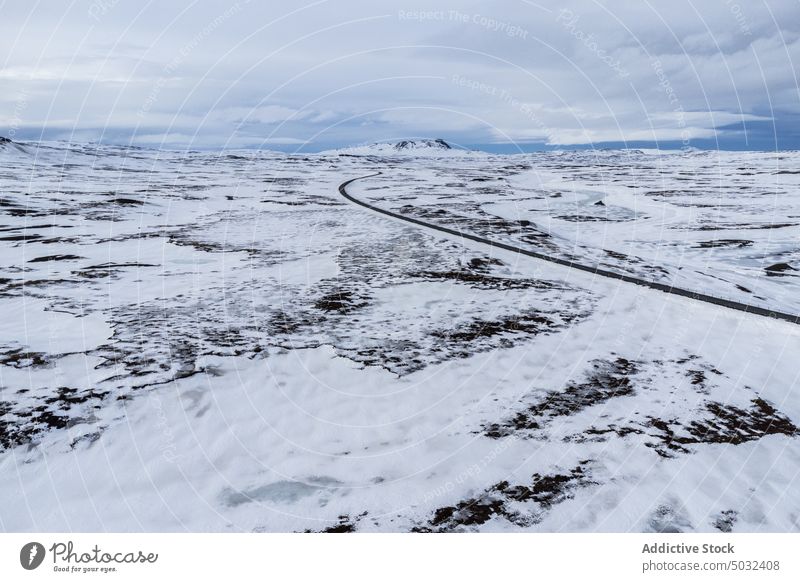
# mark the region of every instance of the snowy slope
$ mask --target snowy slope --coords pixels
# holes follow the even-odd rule
[[[249,152],[187,153],[69,144],[25,144],[0,150],[0,257],[3,273],[0,282],[0,495],[18,501],[0,506],[0,524],[5,531],[464,531],[797,531],[800,527],[797,367],[800,327],[702,304],[503,252],[379,217],[340,198],[338,183],[379,170],[383,175],[352,184],[351,193],[410,215],[624,269],[797,311],[797,154],[599,152],[467,157],[298,155]],[[769,276],[764,268],[780,261],[791,268]],[[749,239],[749,245],[716,242]]]

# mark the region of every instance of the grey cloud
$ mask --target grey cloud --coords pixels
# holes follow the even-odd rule
[[[245,146],[302,144],[310,139],[321,147],[401,135],[443,135],[475,144],[511,138],[544,143],[591,143],[601,140],[675,139],[684,129],[708,138],[727,131],[742,114],[768,117],[800,110],[795,72],[800,53],[800,9],[794,0],[764,3],[706,2],[596,2],[574,0],[560,3],[421,1],[366,4],[349,0],[313,2],[215,2],[144,4],[122,0],[67,5],[53,1],[5,6],[0,39],[5,59],[0,69],[3,86],[0,134],[13,128],[18,135],[92,135],[96,138],[158,144],[158,135],[204,147],[234,143]],[[467,78],[485,89],[458,84],[455,78]]]

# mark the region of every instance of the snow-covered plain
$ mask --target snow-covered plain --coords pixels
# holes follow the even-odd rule
[[[346,179],[382,171],[382,175],[352,184],[348,191],[383,207],[534,249],[792,313],[800,312],[800,154],[602,151],[499,156],[469,152],[427,156],[421,147],[398,153],[380,147],[305,156],[260,152],[182,153],[88,145],[0,143],[0,330],[0,530],[20,531],[800,531],[800,398],[797,391],[800,326],[716,307],[497,250],[382,217],[341,199],[336,186]]]

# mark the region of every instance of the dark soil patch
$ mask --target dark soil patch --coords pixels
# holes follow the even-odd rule
[[[783,262],[771,265],[765,268],[766,274],[773,276],[782,274],[788,271],[793,271],[797,270],[787,263]]]
[[[637,262],[635,263],[641,262],[639,259],[633,258],[626,254],[615,251],[604,249],[604,252],[609,256],[613,258],[619,260],[624,261]]]
[[[0,232],[14,232],[22,230],[25,231],[37,229],[48,229],[53,228],[54,225],[50,224],[40,224],[36,225],[10,226],[0,228]],[[72,226],[68,225],[58,225],[59,228],[73,228]],[[1,202],[0,206],[2,206]]]
[[[705,387],[706,380],[705,371],[701,370],[688,370],[687,375],[690,379],[690,383],[695,386],[697,386],[701,389]]]
[[[303,328],[306,323],[288,312],[281,312],[275,314],[269,318],[265,326],[268,333],[275,335],[289,335],[297,332]]]
[[[327,312],[334,312],[342,314],[346,314],[366,306],[369,303],[353,292],[348,290],[335,290],[323,296],[315,301],[313,305],[316,309]]]
[[[703,224],[695,230],[704,231],[731,230],[754,230],[777,229],[797,226],[797,223],[771,223],[767,224]]]
[[[302,178],[294,177],[268,177],[263,179],[263,183],[273,184],[283,186],[297,186],[301,185],[306,181]]]
[[[583,434],[566,437],[563,441],[570,442],[581,443],[596,439],[593,437],[602,437],[598,440],[603,441],[605,436],[609,434],[613,434],[620,438],[633,434],[643,434],[644,430],[630,426],[620,426],[615,424],[611,424],[604,428],[600,429],[593,426],[586,430]]]
[[[680,507],[676,507],[671,504],[664,504],[658,506],[651,515],[649,521],[649,530],[659,533],[680,533],[693,529],[691,524]]]
[[[10,236],[0,237],[0,241],[7,242],[20,242],[31,241],[43,238],[43,236],[38,234],[23,234],[21,235],[14,235]]]
[[[716,239],[718,240],[700,241],[695,248],[745,248],[753,245],[755,241],[743,239]]]
[[[621,220],[616,220],[606,217],[587,215],[575,214],[573,215],[564,215],[554,216],[554,218],[566,221],[573,222],[617,222]]]
[[[17,348],[0,353],[0,365],[5,365],[17,368],[23,368],[49,365],[50,361],[45,353],[25,351],[21,348]]]
[[[64,261],[77,260],[84,259],[84,257],[68,254],[62,255],[52,255],[41,257],[39,257],[29,260],[28,263],[35,263],[57,261]]]
[[[497,277],[465,269],[446,271],[421,271],[408,274],[416,278],[430,280],[450,280],[469,284],[472,288],[486,290],[498,290],[531,289],[531,288],[548,290],[556,287],[553,283],[541,280]]]
[[[735,524],[738,519],[738,512],[735,510],[724,510],[715,517],[712,523],[713,527],[724,533],[731,533]]]
[[[736,445],[755,440],[767,435],[782,434],[794,438],[798,433],[798,427],[792,423],[790,419],[776,410],[771,404],[760,398],[754,398],[748,411],[735,406],[712,402],[706,406],[712,417],[702,422],[694,421],[687,428],[688,432],[697,439],[697,442],[709,443],[732,444]]]
[[[356,531],[355,524],[349,523],[344,523],[338,525],[329,527],[323,530],[322,529],[322,533],[352,533]]]
[[[77,389],[65,387],[58,387],[56,396],[44,399],[45,404],[55,404],[64,409],[69,407],[69,405],[85,403],[90,400],[103,400],[108,395],[108,391],[102,392],[95,391],[90,389],[79,393]]]
[[[108,391],[86,390],[82,391],[67,387],[58,387],[51,396],[44,398],[36,398],[34,404],[24,408],[14,408],[13,402],[0,402],[0,448],[9,448],[30,443],[36,440],[38,436],[48,431],[67,428],[86,421],[82,416],[74,414],[73,411],[80,411],[89,408],[100,409],[101,403],[109,393]],[[28,390],[18,390],[16,394],[26,394]]]
[[[475,320],[457,330],[440,330],[432,332],[432,336],[440,338],[448,342],[465,343],[470,343],[481,338],[489,338],[503,334],[521,333],[534,335],[557,328],[557,323],[548,317],[535,312],[509,316],[496,320]]]
[[[32,441],[38,435],[50,429],[62,429],[70,425],[70,417],[56,412],[44,405],[24,411],[18,411],[14,412],[17,422],[11,422],[12,412],[10,404],[6,402],[0,402],[0,448],[9,449]]]
[[[89,279],[105,278],[114,274],[119,270],[124,268],[157,267],[161,265],[138,263],[107,263],[105,264],[97,265],[86,267],[80,270],[72,271],[72,274],[78,276]]]
[[[491,438],[499,438],[508,436],[517,431],[541,429],[550,419],[562,416],[568,416],[586,408],[613,398],[628,396],[635,392],[630,377],[638,371],[634,363],[624,358],[618,358],[611,362],[601,360],[593,362],[593,370],[582,383],[569,385],[564,391],[551,393],[548,397],[520,412],[507,421],[487,426],[484,433]]]
[[[468,263],[468,267],[473,270],[483,271],[493,266],[504,266],[504,262],[496,258],[486,257],[473,257]]]
[[[359,521],[368,515],[366,511],[353,517],[346,515],[341,515],[338,517],[339,523],[328,527],[318,532],[308,529],[303,533],[353,533],[357,531],[357,525]]]
[[[745,409],[716,402],[706,403],[707,416],[701,420],[693,421],[685,426],[676,419],[666,420],[651,417],[645,427],[655,429],[656,433],[649,433],[658,440],[644,444],[652,448],[661,456],[667,458],[675,457],[675,453],[687,453],[691,451],[687,446],[697,444],[728,444],[737,445],[756,440],[768,435],[780,434],[790,437],[798,436],[799,429],[789,418],[778,411],[766,401],[760,398],[754,398],[750,409]]]
[[[534,474],[530,484],[511,485],[508,481],[502,481],[484,490],[480,495],[461,501],[454,505],[437,508],[428,522],[413,528],[413,532],[422,533],[463,531],[484,524],[494,518],[502,518],[519,526],[529,526],[540,522],[545,512],[553,506],[573,497],[577,489],[595,484],[589,477],[586,467],[589,461],[584,461],[567,473],[558,473],[546,475]],[[512,504],[531,503],[530,513],[512,509]]]
[[[651,417],[644,427],[654,429],[658,432],[649,435],[657,438],[657,442],[646,442],[645,446],[654,449],[656,453],[665,458],[673,458],[676,453],[686,453],[690,452],[686,445],[694,444],[698,441],[676,433],[676,429],[682,426],[675,420],[667,421]]]

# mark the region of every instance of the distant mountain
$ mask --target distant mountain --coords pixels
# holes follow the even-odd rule
[[[0,136],[0,151],[4,151],[17,150],[23,152],[27,151],[19,144],[6,137]]]
[[[439,157],[444,156],[462,156],[477,153],[466,149],[455,147],[440,138],[426,139],[404,140],[394,143],[385,142],[326,151],[321,153],[328,154],[361,155],[406,155]]]
[[[434,148],[432,149],[449,150],[453,150],[452,146],[442,139],[438,138],[437,139],[409,140],[404,140],[394,144],[394,149],[399,150],[416,150]]]

